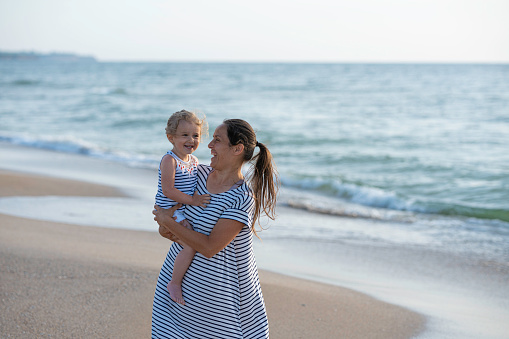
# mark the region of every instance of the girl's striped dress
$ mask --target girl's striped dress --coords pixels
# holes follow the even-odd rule
[[[245,183],[237,188],[218,194],[212,194],[206,190],[206,182],[212,168],[205,165],[198,165],[197,185],[196,189],[199,194],[210,194],[211,202],[204,208],[197,206],[186,206],[185,214],[195,231],[208,235],[220,218],[237,220],[245,225],[239,234],[221,251],[209,259],[197,252],[183,279],[182,287],[185,306],[173,302],[169,296],[166,287],[171,278],[175,258],[182,247],[176,243],[172,244],[160,272],[154,297],[152,319],[152,338],[269,338],[268,323],[253,250],[251,228],[254,209],[254,198],[250,189]]]
[[[193,195],[195,190],[198,160],[194,155],[190,154],[188,162],[185,162],[179,158],[176,154],[169,150],[165,155],[170,155],[176,160],[177,164],[175,175],[174,187],[186,194]],[[155,199],[157,205],[163,208],[168,209],[176,205],[177,202],[168,198],[163,194],[161,182],[161,168],[159,164],[158,178],[158,190]],[[181,216],[177,220],[179,223],[183,218],[185,206],[183,206],[177,210],[175,214]]]

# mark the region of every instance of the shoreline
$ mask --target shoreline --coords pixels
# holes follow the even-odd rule
[[[69,335],[91,337],[119,336],[136,338],[149,336],[152,298],[158,273],[170,244],[155,232],[116,229],[74,225],[48,221],[29,219],[0,214],[1,268],[2,318],[0,326],[2,333],[17,337],[21,335]],[[260,270],[260,278],[265,299],[272,338],[330,337],[338,334],[349,338],[412,338],[424,329],[425,320],[422,315],[349,289]],[[122,196],[122,192],[84,182],[21,173],[10,169],[0,171],[0,187],[9,187],[8,195],[27,195],[42,196],[48,193],[63,195]],[[17,183],[12,178],[20,179]]]

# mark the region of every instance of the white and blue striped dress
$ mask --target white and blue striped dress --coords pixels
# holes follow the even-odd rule
[[[254,198],[250,189],[245,183],[237,188],[218,194],[212,194],[206,190],[206,181],[213,168],[205,165],[198,165],[198,170],[196,190],[200,194],[210,194],[211,200],[206,208],[195,206],[186,206],[185,214],[195,231],[208,235],[220,218],[237,220],[245,225],[230,244],[210,259],[197,252],[183,279],[182,287],[185,306],[172,301],[169,296],[166,287],[171,278],[175,258],[183,246],[176,243],[172,244],[160,272],[154,297],[152,319],[152,338],[269,338],[269,330],[264,301],[259,281],[257,268],[253,250],[251,225],[254,211]]]
[[[177,166],[176,164],[174,187],[186,194],[193,195],[195,190],[197,173],[198,159],[190,153],[188,162],[185,162],[179,158],[176,154],[169,150],[165,155],[170,155],[176,160]],[[158,190],[155,199],[157,205],[163,208],[168,209],[176,205],[177,202],[167,197],[163,194],[161,182],[161,168],[159,164],[158,178]],[[185,206],[183,206],[176,211],[176,215],[183,215],[184,213]],[[176,220],[180,221],[183,217]]]

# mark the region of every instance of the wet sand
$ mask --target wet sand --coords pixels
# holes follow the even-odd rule
[[[152,300],[159,269],[171,244],[154,232],[83,226],[31,219],[0,214],[0,311],[2,315],[0,322],[0,333],[7,338],[33,337],[150,338]],[[424,329],[424,317],[401,307],[386,303],[349,289],[300,279],[260,270],[260,277],[269,319],[271,338],[410,338]],[[58,178],[51,178],[11,171],[0,171],[0,196],[42,196],[46,195],[73,196],[122,196],[121,192],[111,187]]]

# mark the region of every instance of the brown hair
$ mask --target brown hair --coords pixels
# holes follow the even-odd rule
[[[228,119],[223,121],[227,128],[227,133],[230,145],[236,145],[240,144],[244,145],[244,162],[252,161],[253,163],[248,175],[255,199],[255,208],[252,229],[256,236],[255,223],[259,221],[262,212],[273,221],[276,216],[275,211],[278,188],[279,188],[279,179],[272,155],[266,145],[257,141],[255,132],[249,123],[240,119]],[[254,156],[255,147],[259,147],[259,152]]]
[[[208,125],[205,119],[204,115],[200,118],[193,112],[183,110],[176,112],[171,115],[167,122],[166,130],[166,134],[175,135],[177,129],[180,122],[184,120],[191,123],[195,124],[200,127],[201,134],[200,137],[203,135],[208,133]]]

